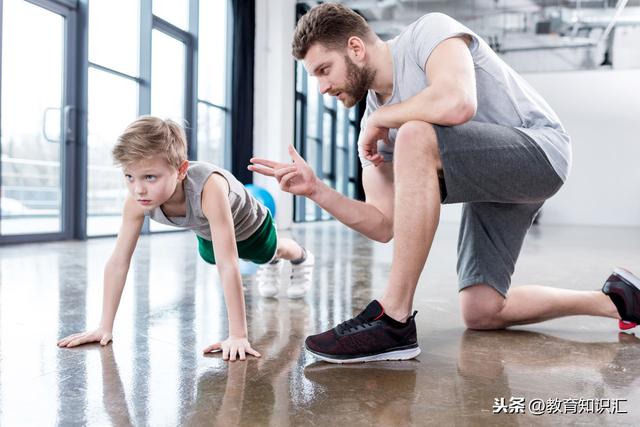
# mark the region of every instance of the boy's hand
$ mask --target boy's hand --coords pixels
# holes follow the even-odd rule
[[[226,340],[212,345],[204,349],[204,354],[212,352],[222,351],[223,360],[235,361],[238,355],[240,360],[246,360],[246,354],[250,354],[256,357],[261,357],[261,354],[252,348],[247,338],[240,338],[230,337]]]
[[[88,343],[99,342],[103,346],[107,345],[112,339],[112,333],[102,328],[98,328],[94,330],[78,333],[70,335],[62,339],[57,342],[58,347],[65,347],[69,348]]]
[[[282,190],[291,194],[310,197],[316,192],[317,178],[313,170],[298,153],[293,146],[289,145],[288,150],[293,162],[288,164],[260,158],[250,158],[252,165],[248,165],[248,169],[266,176],[271,176],[276,178]]]

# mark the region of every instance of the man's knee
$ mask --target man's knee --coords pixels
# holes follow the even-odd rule
[[[427,122],[419,121],[409,121],[400,126],[395,141],[395,146],[394,151],[398,154],[405,152],[411,154],[415,154],[415,150],[420,150],[431,157],[439,163],[440,159],[436,132],[433,126]]]
[[[504,305],[504,297],[491,287],[485,284],[478,284],[465,288],[460,292],[462,312],[464,321],[467,328],[475,330],[485,330],[502,329],[506,326],[501,318],[500,313]]]

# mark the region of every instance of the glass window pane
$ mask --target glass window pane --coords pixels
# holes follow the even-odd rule
[[[185,47],[183,43],[157,30],[152,31],[152,60],[151,83],[151,114],[163,118],[170,118],[181,123],[184,119],[185,95]]]
[[[151,114],[163,118],[169,118],[176,121],[182,125],[186,124],[184,119],[185,95],[185,44],[157,30],[152,31],[152,62],[151,85]],[[175,231],[177,228],[150,221],[150,228],[151,232],[168,230]]]
[[[308,82],[307,89],[307,135],[311,137],[318,137],[318,126],[317,122],[318,110],[318,104],[319,94],[317,84],[317,79],[314,77],[309,77],[307,81]]]
[[[306,143],[306,158],[309,164],[318,172],[317,175],[322,179],[322,175],[321,171],[318,171],[315,165],[319,155],[318,148],[318,143],[316,139],[312,138],[307,138]],[[308,201],[305,204],[305,212],[304,219],[307,221],[312,221],[316,220],[316,204]]]
[[[114,166],[111,151],[118,137],[129,123],[136,119],[137,113],[138,91],[137,83],[93,68],[89,68],[88,103],[88,137],[87,141],[88,157],[88,188],[87,201],[88,205],[87,232],[89,236],[116,234],[120,226],[122,208],[127,192],[122,172],[119,167]]]
[[[65,21],[63,17],[24,1],[6,0],[3,4],[2,40],[1,121],[1,149],[0,234],[7,235],[61,232],[61,201],[62,149],[64,145],[60,135],[62,111],[64,106],[63,94]]]
[[[197,159],[215,164],[221,167],[225,167],[225,161],[226,137],[225,139],[227,113],[219,108],[211,107],[203,103],[199,103],[198,108]]]
[[[335,109],[337,100],[336,98],[325,93],[323,96],[323,100],[324,104],[327,108]]]
[[[334,129],[333,123],[334,119],[331,113],[326,112],[323,116],[323,135],[322,139],[323,161],[323,171],[325,175],[329,175],[329,177],[332,172],[331,167],[331,162],[333,157],[332,146],[333,133]],[[330,180],[334,180],[334,177],[331,177]]]
[[[340,103],[337,108],[337,136],[336,143],[338,147],[345,147],[345,134],[346,126],[345,122],[346,118],[346,110]]]
[[[348,136],[349,134],[347,146],[349,150],[349,176],[354,179],[357,175],[357,171],[356,168],[360,166],[358,158],[357,145],[355,128],[352,124],[349,128]]]
[[[297,61],[296,64],[296,91],[301,92],[303,91],[304,76],[306,72],[301,61]]]
[[[336,185],[335,189],[339,192],[346,194],[345,187],[345,177],[348,171],[345,167],[345,151],[341,148],[337,148],[336,153]]]
[[[354,121],[355,119],[356,121],[356,108],[355,106],[349,109],[349,119]]]
[[[152,9],[154,15],[184,30],[188,30],[189,0],[152,0],[153,5]],[[200,4],[210,2],[213,0],[205,0]]]
[[[91,0],[88,7],[89,15],[89,61],[133,76],[138,76],[139,25],[139,9],[137,1],[123,0]]]
[[[227,1],[200,1],[199,20],[199,46],[198,95],[200,99],[222,106],[226,106],[227,50]]]

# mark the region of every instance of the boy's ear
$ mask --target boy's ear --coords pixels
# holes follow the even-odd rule
[[[183,179],[186,175],[187,169],[188,171],[189,164],[188,160],[184,160],[180,165],[178,169],[179,174],[178,175],[180,179]]]

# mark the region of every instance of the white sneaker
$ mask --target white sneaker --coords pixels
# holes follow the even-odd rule
[[[263,297],[274,297],[278,293],[280,285],[280,280],[283,264],[282,260],[278,260],[277,262],[264,264],[260,266],[256,274],[256,278],[259,294]]]
[[[313,269],[315,261],[312,251],[306,250],[306,257],[305,261],[299,264],[295,264],[291,263],[291,271],[290,282],[287,291],[287,296],[292,299],[301,298],[305,296],[311,285],[313,277]]]

